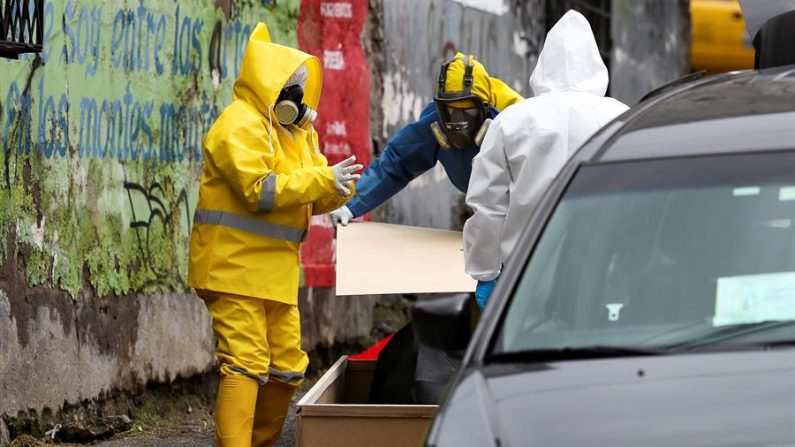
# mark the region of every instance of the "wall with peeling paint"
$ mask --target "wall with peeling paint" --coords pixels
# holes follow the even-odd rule
[[[613,0],[611,25],[613,45],[611,57],[611,94],[618,99],[630,105],[634,104],[647,93],[656,88],[689,73],[690,27],[689,0],[668,1],[646,0]]]
[[[75,404],[117,390],[136,389],[151,381],[167,382],[207,371],[214,358],[211,343],[201,343],[209,340],[210,324],[202,302],[192,294],[160,294],[129,296],[117,300],[86,298],[73,302],[39,290],[30,297],[36,300],[36,305],[0,290],[0,338],[2,344],[0,358],[0,416],[32,417],[48,408],[54,412],[65,403]]]
[[[401,2],[385,1],[383,5],[386,65],[383,83],[382,107],[384,116],[383,137],[391,136],[402,126],[418,117],[423,107],[431,100],[438,77],[440,65],[458,51],[474,54],[485,66],[490,75],[500,78],[525,96],[529,94],[529,78],[542,45],[545,33],[543,0],[415,0],[409,9]],[[462,195],[449,182],[443,169],[438,165],[434,169],[412,182],[407,189],[395,196],[385,207],[386,219],[392,222],[443,228],[461,228],[466,212],[461,203]]]
[[[368,97],[371,83],[367,60],[361,39],[363,28],[368,16],[368,4],[366,0],[348,1],[302,0],[298,24],[298,46],[311,54],[317,54],[323,62],[324,90],[318,110],[318,117],[314,127],[318,133],[321,148],[331,166],[351,156],[356,156],[358,162],[366,166],[370,163],[371,152],[368,104],[359,99]],[[310,235],[301,250],[305,287],[330,287],[335,284],[334,247],[333,240],[335,233],[328,215],[313,217]]]

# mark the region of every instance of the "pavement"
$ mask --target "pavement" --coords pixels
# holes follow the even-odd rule
[[[175,425],[177,426],[162,427],[152,431],[138,432],[135,427],[129,432],[124,433],[110,440],[97,443],[92,445],[104,447],[201,447],[214,446],[214,429],[193,425]],[[296,433],[297,423],[295,403],[308,391],[302,388],[296,392],[282,431],[277,447],[292,447],[296,445]]]

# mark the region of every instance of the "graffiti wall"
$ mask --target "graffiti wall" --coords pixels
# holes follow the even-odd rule
[[[535,64],[535,59],[543,44],[544,28],[544,1],[537,0],[415,0],[408,9],[403,2],[384,2],[384,20],[386,64],[382,102],[385,138],[392,135],[402,126],[415,119],[432,98],[439,74],[439,66],[459,51],[474,55],[483,63],[490,75],[498,77],[524,95],[529,95],[529,77]],[[466,212],[462,204],[462,195],[450,184],[441,166],[418,178],[388,204],[385,211],[387,220],[415,225],[448,228],[461,227]]]
[[[16,60],[0,60],[0,241],[0,260],[18,256],[17,247],[26,246],[24,263],[28,284],[52,286],[76,295],[87,285],[101,295],[186,289],[187,241],[201,173],[203,136],[231,97],[231,91],[250,32],[258,21],[268,23],[274,42],[304,48],[324,60],[325,90],[317,125],[325,151],[332,163],[354,153],[367,164],[370,152],[368,104],[357,100],[369,96],[369,74],[359,37],[367,12],[367,1],[271,0],[254,1],[150,0],[60,2],[48,0],[44,11],[45,51]],[[327,220],[317,219],[305,254],[307,285],[333,284],[333,235]]]
[[[300,48],[319,56],[323,62],[325,86],[316,124],[323,151],[331,165],[354,155],[359,162],[367,166],[370,161],[371,150],[369,120],[370,74],[368,70],[367,60],[360,38],[368,12],[367,0],[348,0],[336,1],[302,0],[298,25],[298,40]],[[335,284],[334,231],[328,216],[315,216],[309,237],[302,249],[302,259],[305,285],[309,287],[329,287]]]

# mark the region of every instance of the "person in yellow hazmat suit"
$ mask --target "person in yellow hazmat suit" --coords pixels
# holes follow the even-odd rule
[[[204,301],[211,316],[221,374],[216,410],[216,443],[220,446],[268,446],[276,443],[295,388],[303,379],[309,358],[301,348],[300,324],[297,300],[300,273],[299,249],[308,232],[310,216],[327,213],[345,204],[354,193],[353,181],[360,177],[355,172],[363,168],[352,157],[331,168],[318,149],[318,135],[312,127],[321,93],[322,73],[318,58],[295,49],[272,43],[266,25],[259,23],[250,37],[243,58],[239,76],[234,85],[232,101],[213,124],[204,141],[205,160],[190,242],[189,284]]]

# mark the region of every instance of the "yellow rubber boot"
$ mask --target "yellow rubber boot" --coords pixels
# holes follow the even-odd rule
[[[216,414],[216,445],[220,447],[247,447],[251,446],[252,429],[258,392],[260,386],[258,382],[248,377],[234,375],[236,376],[222,376],[217,397]]]
[[[252,440],[252,447],[266,447],[275,445],[279,438],[295,389],[295,387],[272,380],[265,386],[260,388],[257,398]]]

